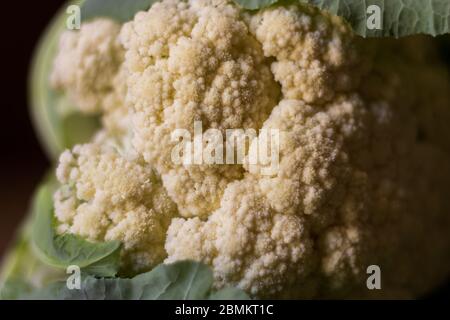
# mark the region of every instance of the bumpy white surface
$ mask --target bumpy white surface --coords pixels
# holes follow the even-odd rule
[[[73,103],[82,111],[86,113],[93,113],[101,111],[104,97],[110,93],[113,89],[113,80],[123,60],[123,54],[122,47],[118,39],[118,35],[120,31],[120,25],[107,19],[97,19],[97,20],[84,24],[79,31],[64,31],[61,36],[59,42],[58,53],[55,59],[50,81],[52,86],[57,89],[65,90]]]
[[[120,133],[133,144],[111,150],[98,141],[66,151],[61,157],[57,178],[65,185],[55,195],[56,215],[60,223],[60,232],[72,232],[96,241],[119,239],[125,243],[123,268],[135,271],[149,269],[158,262],[191,259],[205,262],[213,267],[217,287],[236,285],[257,297],[363,297],[380,295],[384,297],[408,297],[424,292],[443,277],[449,266],[449,204],[447,199],[450,178],[449,79],[438,62],[429,39],[419,37],[400,40],[364,40],[357,38],[341,19],[304,5],[278,6],[252,13],[243,12],[231,2],[222,0],[165,0],[136,15],[134,20],[123,26],[119,36],[125,54],[124,63],[116,69],[116,83],[104,110],[104,121],[108,135]],[[281,130],[280,151],[280,169],[275,176],[263,176],[258,165],[176,165],[170,159],[173,143],[169,137],[174,129],[184,128],[192,132],[195,120],[203,121],[203,129],[264,128]],[[383,292],[369,292],[366,287],[366,267],[375,263],[382,268]],[[94,88],[86,77],[85,88]],[[64,59],[64,47],[58,59]]]

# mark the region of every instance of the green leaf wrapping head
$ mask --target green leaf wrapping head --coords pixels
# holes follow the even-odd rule
[[[60,236],[56,234],[54,227],[54,214],[52,200],[52,188],[48,185],[44,185],[39,189],[34,201],[33,210],[35,216],[35,220],[33,224],[33,235],[32,239],[38,255],[43,261],[52,266],[64,269],[72,265],[82,268],[84,272],[91,272],[98,276],[110,277],[115,276],[118,270],[118,265],[120,249],[120,242],[116,241],[101,243],[91,243],[78,236],[66,234]]]
[[[98,279],[91,277],[85,277],[81,283],[81,290],[68,290],[65,282],[56,283],[42,290],[37,290],[23,297],[26,299],[77,300],[204,300],[208,299],[219,300],[229,299],[242,300],[248,299],[248,296],[243,292],[237,289],[229,288],[214,292],[212,289],[212,272],[207,266],[193,262],[186,261],[170,265],[161,265],[155,268],[150,272],[141,274],[131,279]]]

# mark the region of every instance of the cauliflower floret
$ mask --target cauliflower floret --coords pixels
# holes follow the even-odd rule
[[[217,287],[236,285],[246,290],[253,295],[267,295],[279,293],[291,285],[301,283],[311,271],[315,261],[312,255],[312,245],[304,220],[300,217],[293,215],[280,214],[272,209],[255,181],[251,178],[240,181],[230,183],[225,191],[220,208],[211,215],[207,221],[203,222],[197,218],[187,219],[174,219],[168,232],[166,247],[169,257],[166,262],[187,259],[194,259],[203,261],[213,266],[216,280]]]
[[[313,107],[299,100],[283,100],[273,111],[263,127],[264,129],[280,131],[280,158],[279,170],[275,176],[260,175],[260,165],[249,165],[247,170],[257,176],[259,185],[273,208],[279,212],[296,213],[311,215],[320,210],[318,221],[332,223],[327,212],[334,209],[339,202],[344,192],[345,182],[352,169],[348,160],[348,155],[345,148],[354,134],[363,129],[366,114],[362,101],[356,96],[347,97],[341,96],[334,102],[322,107]],[[316,221],[315,216],[310,217]]]
[[[171,159],[171,152],[176,143],[171,140],[171,133],[176,129],[188,129],[192,134],[194,121],[201,121],[203,130],[214,128],[221,130],[233,128],[259,128],[277,102],[278,87],[271,74],[268,62],[264,57],[261,47],[251,34],[241,18],[239,8],[226,1],[193,1],[183,2],[171,0],[154,4],[149,11],[138,13],[133,21],[124,26],[121,35],[126,51],[125,63],[130,71],[127,101],[132,107],[134,145],[148,162],[153,164],[161,176],[170,196],[177,205],[182,216],[205,216],[218,207],[226,185],[232,181],[241,178],[243,171],[241,166],[206,165],[175,165]]]
[[[158,177],[152,168],[138,158],[127,159],[114,147],[101,139],[90,144],[75,146],[72,151],[66,151],[61,155],[57,172],[57,177],[62,186],[55,194],[54,198],[55,206],[55,214],[59,222],[58,229],[60,233],[68,232],[80,235],[91,241],[102,241],[119,240],[123,243],[122,258],[122,269],[132,273],[141,272],[149,269],[162,261],[167,256],[164,249],[165,233],[176,211],[176,207],[168,197]]]
[[[323,103],[334,99],[336,92],[350,91],[358,81],[359,70],[354,66],[359,62],[358,57],[353,49],[353,33],[349,25],[340,18],[325,13],[314,7],[293,5],[286,7],[276,7],[262,10],[248,18],[251,31],[262,45],[264,53],[267,57],[275,57],[276,61],[270,66],[275,78],[282,86],[284,99],[293,99],[302,100],[308,103]]]
[[[52,86],[56,89],[64,90],[77,108],[85,113],[96,113],[101,111],[104,97],[113,90],[113,85],[112,81],[116,75],[123,60],[123,49],[118,39],[118,35],[120,31],[120,25],[108,19],[98,19],[88,23],[83,23],[80,31],[66,31],[62,33],[59,44],[58,53],[54,61],[54,65],[50,81]]]
[[[287,288],[298,286],[307,281],[313,269],[318,269],[321,253],[312,251],[312,234],[320,234],[336,223],[340,223],[339,213],[348,210],[357,215],[358,208],[351,205],[350,200],[360,199],[361,188],[351,180],[353,171],[345,146],[363,126],[365,114],[361,101],[356,97],[347,98],[341,97],[338,101],[327,106],[314,108],[298,100],[283,100],[273,111],[263,128],[280,130],[280,161],[278,173],[273,178],[261,175],[257,165],[249,165],[249,174],[242,180],[228,185],[222,200],[221,207],[211,215],[204,224],[194,219],[173,221],[168,232],[166,247],[169,256],[167,262],[182,259],[200,259],[214,266],[217,286],[224,286],[228,283],[232,283],[261,298],[281,293],[288,297],[296,297],[298,290],[290,292]],[[324,271],[331,277],[358,274],[357,269],[326,266]],[[335,255],[344,254],[347,249],[334,246]],[[315,287],[308,286],[309,294],[313,294]],[[349,259],[355,259],[356,254],[349,254]],[[348,201],[342,201],[347,195]],[[324,259],[331,259],[325,255]]]

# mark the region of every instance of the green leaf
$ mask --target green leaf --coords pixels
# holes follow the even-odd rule
[[[0,290],[0,300],[15,300],[19,299],[24,296],[29,295],[32,290],[32,286],[31,288],[30,284],[23,280],[19,279],[8,279],[2,286]]]
[[[32,236],[32,228],[33,220],[31,207],[29,212],[18,230],[14,241],[3,256],[1,261],[0,272],[0,299],[12,299],[16,296],[22,295],[26,292],[33,286],[42,287],[49,283],[66,278],[65,271],[48,266],[40,261],[33,250],[31,238]],[[48,174],[44,180],[48,183],[52,184],[54,179],[52,175]]]
[[[233,0],[242,7],[246,9],[253,10],[264,8],[276,3],[281,2],[280,0]]]
[[[120,250],[120,242],[116,241],[101,243],[95,243],[89,242],[78,236],[70,234],[59,235],[55,234],[52,199],[52,187],[48,184],[44,184],[38,191],[33,203],[33,211],[35,215],[32,234],[33,242],[37,254],[41,260],[51,266],[59,268],[66,268],[71,265],[77,265],[85,272],[99,276],[109,277],[115,276],[118,270]]]
[[[61,270],[47,266],[36,257],[32,249],[28,235],[21,235],[17,242],[10,248],[2,261],[2,269],[0,279],[0,299],[16,299],[21,296],[30,291],[32,287],[31,284],[39,287],[55,281],[60,280],[65,278],[65,273]]]
[[[30,299],[87,300],[186,300],[209,299],[237,299],[244,300],[249,298],[244,292],[238,289],[225,289],[215,293],[211,293],[213,281],[212,271],[207,266],[197,262],[189,261],[183,261],[168,265],[162,264],[151,271],[137,276],[131,279],[98,279],[90,276],[83,278],[80,290],[68,290],[65,282],[58,282],[51,285],[44,289],[36,291],[21,298]]]
[[[434,36],[450,32],[450,1],[446,0],[367,0],[363,1],[359,0],[293,0],[289,1],[263,0],[235,0],[238,4],[247,9],[260,9],[273,4],[278,3],[282,4],[296,2],[296,1],[311,4],[337,15],[341,16],[347,20],[353,28],[356,33],[364,37],[373,37],[390,36],[399,37],[416,34],[426,34]],[[381,30],[371,30],[367,28],[367,20],[373,13],[367,13],[367,8],[371,5],[377,5],[381,10],[381,21],[382,25]]]
[[[53,90],[50,86],[49,79],[57,49],[59,36],[64,29],[67,16],[65,10],[67,6],[66,4],[52,21],[41,39],[33,57],[29,80],[29,101],[30,111],[35,129],[42,144],[50,159],[56,159],[63,150],[67,148],[71,148],[74,144],[79,143],[87,142],[98,129],[99,123],[98,116],[87,116],[77,112],[73,106],[67,106],[68,102],[63,93]],[[83,1],[70,1],[69,4],[81,4]],[[72,112],[67,112],[68,108]]]
[[[86,0],[82,7],[81,13],[82,21],[86,21],[98,17],[106,17],[111,18],[119,22],[126,22],[132,20],[134,16],[137,12],[149,9],[153,3],[157,2],[157,0],[119,0],[121,1],[113,0]]]
[[[161,265],[156,267],[150,274],[136,277],[137,282],[144,282],[148,284],[143,289],[143,298],[153,300],[173,300],[177,299],[186,300],[202,299],[207,297],[212,285],[213,277],[211,270],[203,264],[185,261],[172,265]]]

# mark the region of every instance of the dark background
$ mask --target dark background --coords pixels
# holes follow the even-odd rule
[[[64,1],[48,0],[44,1],[2,1],[0,6],[1,14],[0,22],[1,38],[0,42],[1,84],[2,109],[1,114],[0,178],[0,259],[12,239],[15,231],[28,208],[30,198],[34,189],[47,170],[50,164],[39,145],[34,132],[28,112],[27,93],[27,77],[33,51],[42,32],[51,18]],[[448,283],[428,297],[450,299],[450,286]],[[447,57],[450,57],[450,46],[446,46],[445,50]]]
[[[35,187],[39,182],[49,165],[48,161],[36,139],[28,112],[27,93],[27,77],[33,51],[40,36],[50,19],[63,2],[51,0],[41,1],[16,1],[2,1],[0,5],[0,30],[1,96],[1,110],[0,183],[0,257],[11,240],[14,232],[28,208],[30,197]]]

